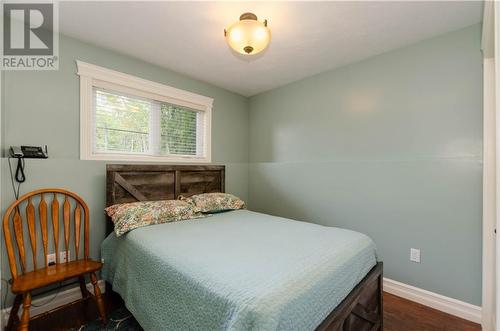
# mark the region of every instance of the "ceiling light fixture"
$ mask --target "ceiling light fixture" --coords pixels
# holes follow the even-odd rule
[[[252,13],[245,13],[240,16],[240,20],[224,30],[224,35],[229,46],[238,53],[246,55],[254,55],[264,50],[269,45],[271,37],[270,29],[267,26],[267,19],[263,22],[259,22],[256,15]]]

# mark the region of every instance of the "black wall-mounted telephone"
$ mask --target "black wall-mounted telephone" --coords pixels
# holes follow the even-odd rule
[[[10,156],[17,159],[17,165],[16,170],[14,175],[13,171],[10,158],[9,159],[9,168],[11,176],[12,182],[12,186],[16,199],[18,199],[20,191],[20,187],[21,183],[25,182],[26,178],[24,171],[25,167],[25,159],[28,158],[48,159],[48,150],[45,144],[45,150],[38,146],[11,146],[9,150]],[[14,183],[14,179],[18,183],[17,188]]]
[[[43,147],[35,146],[12,146],[11,145],[10,150],[11,157],[16,158],[48,158],[48,155],[47,146],[45,146],[45,151],[41,148]]]

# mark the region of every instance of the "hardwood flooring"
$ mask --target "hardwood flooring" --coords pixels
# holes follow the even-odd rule
[[[30,322],[29,331],[66,331],[72,329],[78,330],[80,326],[85,324],[98,318],[98,311],[94,300],[90,299],[83,302],[79,302],[45,315],[37,317]],[[105,293],[104,296],[107,314],[116,309],[123,306],[123,302],[119,295]]]
[[[413,330],[418,331],[481,331],[480,325],[442,312],[414,302],[392,295],[388,293],[384,293],[384,330],[391,331],[409,331]]]
[[[384,292],[384,331],[480,331],[481,329],[479,325],[433,309]],[[49,330],[58,331],[67,330],[71,328],[77,328],[89,321],[97,319],[98,315],[97,309],[92,300],[85,303],[79,303],[36,319],[30,324],[30,330]],[[105,294],[107,309],[111,311],[123,305],[120,296]]]

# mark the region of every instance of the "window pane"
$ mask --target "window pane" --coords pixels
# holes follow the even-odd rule
[[[198,112],[189,109],[167,104],[162,104],[160,118],[161,122],[160,153],[163,155],[169,154],[180,155],[197,155],[197,130]]]
[[[109,91],[94,89],[95,113],[95,151],[102,152],[108,151],[119,152],[146,153],[149,149],[149,129],[151,106],[151,102],[143,99],[126,96]]]

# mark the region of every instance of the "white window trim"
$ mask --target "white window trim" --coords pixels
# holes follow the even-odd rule
[[[80,159],[85,160],[130,161],[156,162],[167,163],[211,163],[211,126],[213,99],[211,98],[151,81],[127,74],[77,60],[77,73],[80,77]],[[141,96],[148,97],[155,99],[205,112],[206,128],[206,137],[204,141],[206,153],[205,157],[175,156],[156,156],[125,153],[94,153],[92,143],[93,87],[111,87],[124,92],[131,90],[141,92]]]

